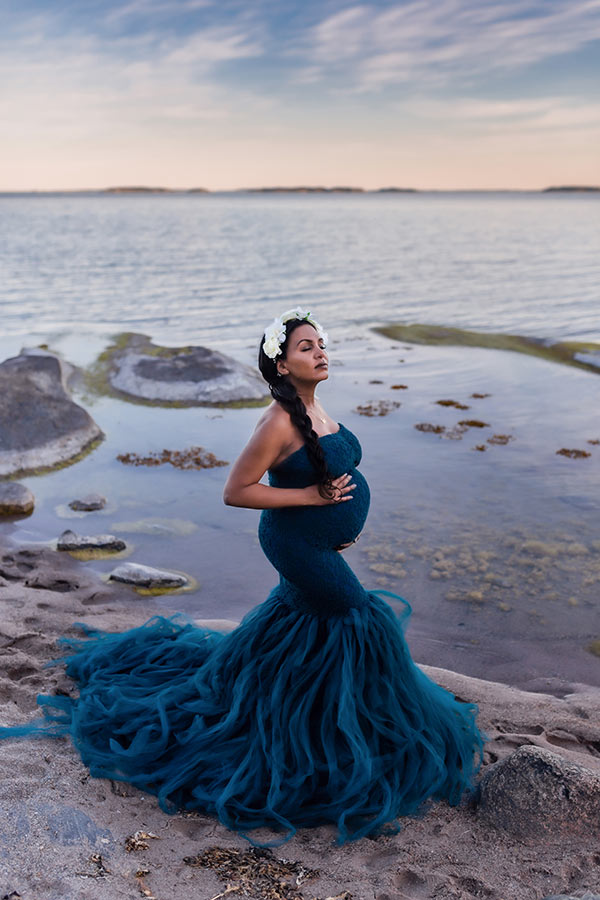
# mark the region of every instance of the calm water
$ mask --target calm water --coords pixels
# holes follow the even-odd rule
[[[3,335],[106,327],[144,331],[168,341],[205,340],[255,340],[258,323],[295,304],[312,306],[331,329],[344,329],[349,324],[396,320],[428,322],[549,337],[600,338],[597,289],[600,282],[600,197],[588,195],[506,194],[386,196],[50,196],[0,197],[0,257]]]
[[[274,315],[297,304],[311,309],[331,334],[332,369],[320,395],[328,410],[359,435],[364,449],[363,470],[371,485],[373,502],[367,530],[347,557],[365,584],[402,593],[415,607],[409,641],[417,659],[489,678],[551,689],[554,677],[600,684],[600,660],[584,648],[600,636],[600,448],[586,442],[600,438],[598,375],[500,351],[399,345],[368,331],[371,325],[394,321],[423,322],[549,338],[600,341],[600,196],[508,194],[345,196],[0,196],[0,358],[18,353],[22,346],[45,342],[78,365],[90,364],[116,331],[140,331],[165,344],[206,343],[253,365],[260,331]],[[108,436],[99,448],[75,466],[41,477],[24,479],[37,496],[32,518],[0,526],[18,540],[52,541],[67,526],[89,533],[115,531],[127,537],[132,560],[184,570],[199,581],[197,590],[164,600],[197,616],[239,617],[265,597],[276,577],[256,544],[257,511],[225,509],[220,500],[227,467],[201,472],[127,468],[115,460],[118,453],[200,445],[232,461],[254,427],[259,410],[156,409],[107,398],[77,396]],[[473,452],[486,435],[471,430],[456,442],[416,431],[417,422],[455,425],[461,414],[434,401],[450,397],[465,403],[496,432],[514,436],[510,444]],[[107,511],[69,520],[66,505],[76,494],[96,489],[110,498]],[[366,418],[356,412],[357,405],[383,399],[402,403],[386,417]],[[577,461],[555,455],[560,446],[590,449],[591,458]],[[89,565],[106,575],[115,563],[103,560]],[[469,399],[474,391],[491,394],[484,400]]]

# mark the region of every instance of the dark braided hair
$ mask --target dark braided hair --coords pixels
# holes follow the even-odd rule
[[[279,374],[276,363],[278,359],[285,359],[289,337],[298,326],[306,324],[313,324],[304,319],[290,319],[284,325],[286,336],[284,342],[280,344],[281,354],[275,360],[267,356],[263,349],[265,338],[261,339],[258,357],[258,368],[268,384],[272,396],[288,413],[294,426],[298,429],[304,441],[308,457],[316,473],[319,493],[324,497],[331,498],[334,493],[331,486],[332,476],[328,469],[322,448],[304,404],[295,387],[286,377]]]

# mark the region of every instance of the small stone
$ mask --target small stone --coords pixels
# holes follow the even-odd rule
[[[85,536],[79,535],[71,530],[66,530],[60,536],[57,543],[57,549],[63,551],[90,550],[99,550],[119,552],[126,549],[126,543],[121,539],[109,534],[105,534],[94,536]]]
[[[106,504],[106,499],[102,496],[96,493],[92,493],[78,499],[73,500],[68,504],[71,509],[78,511],[93,511],[103,509]]]
[[[16,482],[0,483],[0,515],[28,515],[33,512],[35,499],[33,494],[26,486]]]
[[[110,573],[109,579],[132,585],[136,587],[151,588],[165,588],[182,587],[188,584],[188,580],[180,574],[134,563],[126,563],[119,566]]]

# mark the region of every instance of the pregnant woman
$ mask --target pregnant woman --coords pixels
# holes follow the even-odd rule
[[[274,398],[229,474],[223,498],[230,505],[262,509],[259,535],[262,548],[281,576],[267,600],[248,613],[237,628],[226,635],[160,616],[123,634],[91,634],[71,648],[66,672],[79,683],[79,698],[39,697],[47,715],[45,725],[4,730],[3,736],[32,733],[70,735],[92,775],[123,780],[155,794],[164,810],[190,809],[213,813],[228,827],[248,836],[259,825],[286,831],[285,841],[301,826],[335,823],[338,843],[397,827],[396,817],[416,812],[429,797],[457,804],[481,763],[483,740],[475,722],[477,706],[462,702],[427,677],[412,661],[402,633],[411,607],[393,594],[398,613],[377,592],[364,589],[340,553],[358,537],[369,509],[369,488],[358,470],[362,449],[353,433],[327,416],[315,394],[315,387],[329,376],[325,334],[310,314],[296,308],[271,323],[261,343],[258,363]],[[260,483],[267,471],[269,484]]]

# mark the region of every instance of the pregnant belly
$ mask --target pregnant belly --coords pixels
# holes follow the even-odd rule
[[[359,471],[353,470],[353,482],[356,486],[352,492],[353,499],[324,506],[296,507],[265,511],[261,524],[277,532],[279,540],[286,541],[291,539],[295,536],[321,548],[336,549],[341,545],[353,542],[362,530],[367,517],[370,499],[368,484]]]

